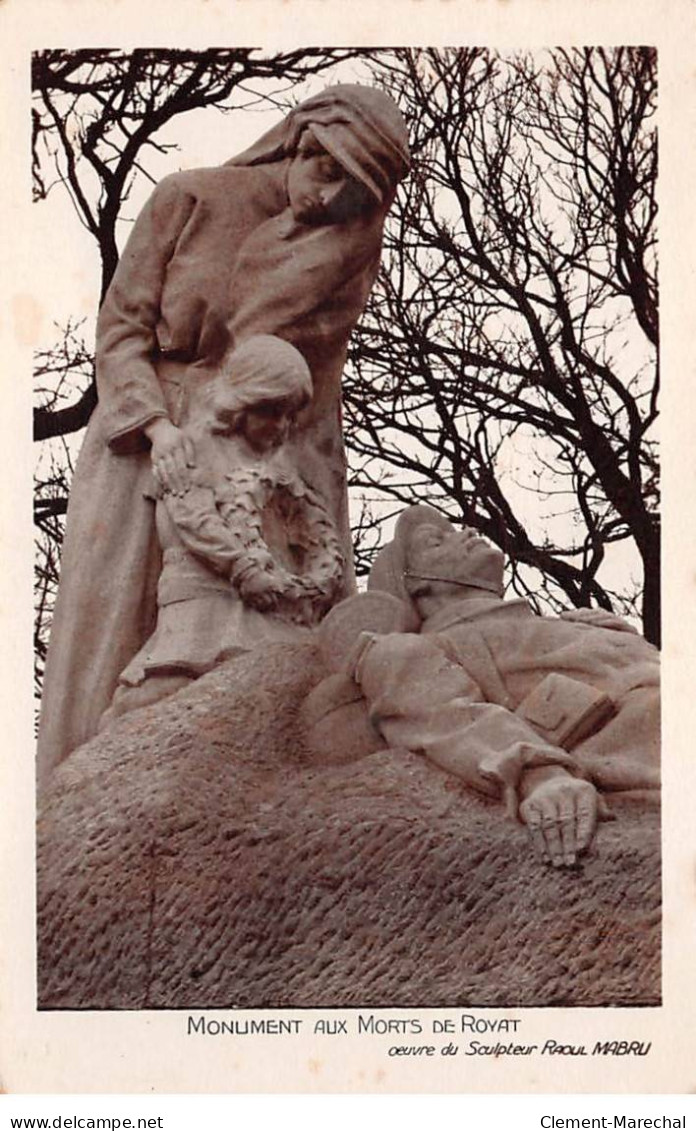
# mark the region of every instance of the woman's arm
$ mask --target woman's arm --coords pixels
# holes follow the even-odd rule
[[[167,266],[175,250],[177,242],[195,206],[195,199],[181,184],[181,175],[175,174],[160,182],[136,221],[100,311],[97,327],[97,386],[108,443],[117,451],[128,451],[144,446],[144,434],[148,425],[159,419],[169,420],[163,392],[155,371],[156,333]]]

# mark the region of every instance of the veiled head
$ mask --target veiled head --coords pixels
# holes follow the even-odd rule
[[[285,151],[292,156],[297,150],[303,131],[309,128],[318,143],[357,183],[362,184],[377,203],[384,204],[389,202],[399,181],[405,177],[410,163],[406,125],[399,109],[388,95],[377,89],[356,84],[342,84],[329,88],[298,106],[289,117]]]
[[[409,153],[406,126],[398,107],[387,94],[374,88],[355,84],[341,84],[329,88],[301,103],[280,123],[234,160],[237,165],[258,165],[289,159],[288,194],[295,218],[308,223],[337,222],[351,217],[367,206],[385,211],[393,198],[396,187],[409,169]]]
[[[350,175],[347,171],[318,140],[312,128],[308,126],[302,134],[288,170],[287,179],[287,191],[289,204],[296,221],[311,225],[344,222],[375,206],[375,199],[365,185]]]

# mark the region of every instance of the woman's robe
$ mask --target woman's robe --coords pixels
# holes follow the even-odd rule
[[[97,334],[97,380],[99,401],[80,453],[70,499],[58,594],[46,669],[38,750],[39,778],[43,782],[56,764],[95,733],[100,716],[110,702],[120,673],[154,629],[160,560],[152,502],[145,498],[150,476],[150,455],[142,427],[158,415],[181,423],[191,397],[209,381],[226,348],[255,333],[274,333],[289,340],[304,353],[312,371],[315,398],[299,420],[295,457],[299,471],[324,496],[343,535],[346,560],[350,562],[345,462],[340,425],[340,382],[348,336],[364,306],[378,266],[384,210],[380,207],[351,224],[310,229],[295,223],[286,205],[285,182],[286,161],[250,168],[231,165],[170,175],[160,183],[137,220],[100,313]],[[352,573],[347,571],[344,593],[351,591]]]

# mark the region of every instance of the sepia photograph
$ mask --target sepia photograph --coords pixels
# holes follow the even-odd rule
[[[36,619],[39,817],[39,1006],[60,1009],[657,1005],[660,1001],[659,654],[660,620],[656,53],[650,46],[505,52],[476,48],[155,51],[45,50],[34,53],[32,127],[35,210],[48,223],[71,224],[93,259],[93,313],[86,315],[65,290],[45,348],[36,352]],[[214,164],[190,166],[202,114]]]
[[[107,19],[49,0],[46,22],[14,19],[0,101],[9,150],[6,215],[4,441],[15,487],[0,498],[0,534],[9,553],[2,600],[6,808],[0,1078],[9,1091],[93,1093],[315,1092],[610,1093],[687,1091],[693,1051],[693,812],[696,784],[690,752],[696,629],[691,312],[694,234],[686,142],[696,113],[682,28],[613,0],[584,21],[573,1],[475,5],[386,0],[381,16],[352,23],[333,3],[212,6],[185,0],[170,19],[99,0]],[[407,36],[388,15],[413,14]]]

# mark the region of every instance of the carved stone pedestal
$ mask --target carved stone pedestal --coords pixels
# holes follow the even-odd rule
[[[660,1002],[659,822],[656,810],[627,802],[600,828],[590,853],[579,868],[557,871],[532,857],[524,828],[510,824],[499,805],[473,796],[428,763],[404,751],[378,751],[354,762],[332,762],[332,751],[309,753],[303,738],[301,700],[326,672],[311,644],[279,645],[229,662],[168,701],[134,713],[75,753],[56,773],[40,821],[39,923],[39,1004],[44,1009],[451,1007],[459,1006],[644,1005]]]

